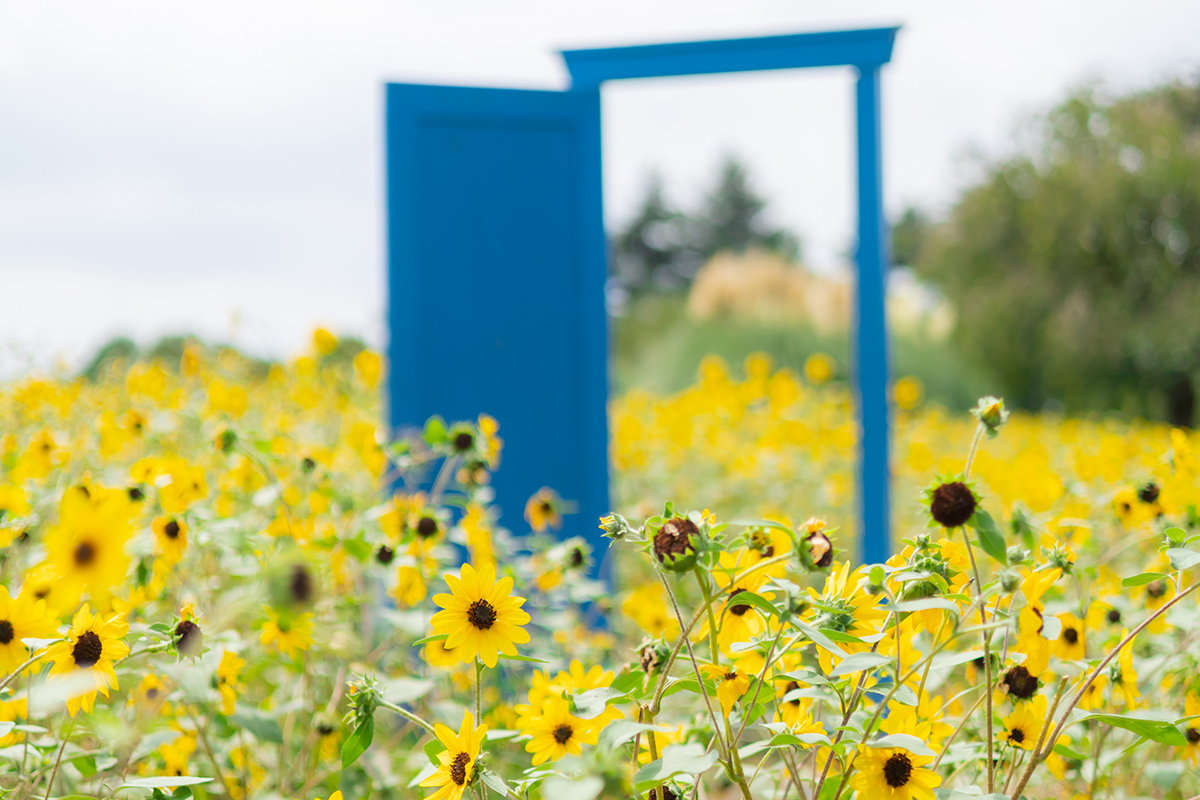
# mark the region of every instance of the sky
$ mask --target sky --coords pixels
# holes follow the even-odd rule
[[[1200,4],[1186,0],[1012,0],[1001,4],[950,0],[799,2],[684,0],[443,0],[439,2],[212,0],[201,5],[142,1],[0,0],[0,376],[61,364],[77,366],[109,337],[124,333],[145,344],[162,334],[192,332],[233,343],[258,356],[285,356],[303,348],[314,325],[384,343],[385,269],[382,86],[386,81],[560,89],[568,82],[557,50],[902,24],[883,87],[885,200],[892,216],[911,204],[941,211],[978,171],[979,158],[1009,153],[1037,115],[1085,81],[1098,81],[1113,93],[1197,71]],[[853,78],[847,68],[617,82],[603,93],[605,204],[610,229],[634,213],[651,170],[663,175],[671,199],[685,209],[697,206],[725,153],[742,157],[758,190],[771,201],[770,218],[803,237],[807,264],[818,270],[837,269],[854,231]]]

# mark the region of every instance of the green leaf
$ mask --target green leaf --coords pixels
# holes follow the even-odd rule
[[[937,609],[960,613],[961,611],[958,605],[952,601],[939,597],[930,597],[918,599],[901,601],[894,604],[890,607],[899,612],[912,612]]]
[[[94,775],[97,771],[96,760],[93,755],[82,755],[70,759],[70,761],[80,772],[82,776],[86,778]]]
[[[704,754],[704,746],[697,743],[671,745],[666,747],[662,757],[641,768],[634,776],[635,791],[642,792],[659,785],[678,774],[699,775],[711,768],[717,761],[718,755],[715,750]]]
[[[992,517],[981,507],[977,507],[968,523],[976,531],[981,548],[1002,565],[1007,563],[1007,548],[1002,534]]]
[[[742,605],[746,605],[753,606],[769,616],[778,616],[779,610],[772,603],[761,596],[755,593],[747,591],[743,591],[730,598],[725,607],[730,608]]]
[[[593,719],[601,715],[605,710],[609,702],[619,698],[624,699],[625,694],[609,687],[600,687],[582,693],[571,695],[571,713],[580,719]]]
[[[412,646],[418,646],[437,641],[442,641],[448,638],[448,634],[438,634],[425,637],[417,640],[412,643]]]
[[[1200,563],[1200,552],[1182,548],[1171,548],[1165,552],[1170,561],[1172,567],[1178,570],[1186,570]]]
[[[155,776],[157,777],[135,778],[129,779],[117,789],[132,788],[159,788],[195,785],[210,782],[214,778],[187,776]]]
[[[440,766],[439,754],[446,748],[439,740],[435,739],[425,743],[423,748],[431,764],[435,767]]]
[[[448,431],[444,423],[440,417],[432,415],[426,423],[423,434],[423,438],[426,443],[432,447],[445,442],[448,438]]]
[[[1139,587],[1153,582],[1158,580],[1166,579],[1168,576],[1162,573],[1150,572],[1144,572],[1122,579],[1122,587]]]
[[[847,654],[839,647],[819,630],[805,623],[797,621],[794,625],[807,636],[816,644],[839,658],[844,658]]]
[[[882,586],[886,578],[884,567],[876,563],[869,571],[869,579],[870,583],[876,586]]]
[[[891,734],[866,743],[868,747],[879,748],[902,748],[918,756],[937,756],[936,752],[929,748],[925,741],[916,736],[905,734]]]
[[[829,677],[840,677],[875,668],[887,664],[891,661],[890,657],[874,652],[862,652],[849,655],[833,668]]]
[[[365,717],[345,741],[342,748],[342,764],[344,769],[356,762],[370,745],[373,739],[374,727],[374,717]]]
[[[230,718],[230,722],[250,732],[253,736],[261,741],[278,744],[282,744],[283,738],[281,729],[277,721],[258,709],[247,708],[239,706]]]
[[[1108,725],[1124,729],[1144,738],[1162,744],[1177,746],[1186,746],[1187,738],[1178,730],[1173,721],[1155,718],[1145,714],[1089,714],[1076,721],[1096,720]]]
[[[509,792],[508,786],[500,775],[490,770],[484,769],[480,773],[481,780],[487,786],[502,797],[507,797]]]
[[[501,653],[497,655],[501,659],[506,660],[544,664],[550,663],[548,661],[527,656],[517,655],[509,655]]]

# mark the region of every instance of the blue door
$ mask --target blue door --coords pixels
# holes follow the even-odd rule
[[[387,86],[387,171],[390,356],[389,400],[392,428],[421,424],[434,413],[455,421],[488,413],[498,419],[505,448],[494,482],[502,523],[517,534],[528,531],[522,515],[528,497],[548,485],[579,509],[565,518],[563,535],[587,535],[600,558],[598,518],[609,510],[607,328],[603,299],[606,271],[601,202],[599,91],[559,92],[391,84]]]

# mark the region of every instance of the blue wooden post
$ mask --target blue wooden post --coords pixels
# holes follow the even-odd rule
[[[856,90],[858,171],[858,223],[855,364],[854,370],[860,425],[859,488],[858,496],[862,563],[883,562],[891,552],[889,529],[890,489],[889,405],[888,396],[890,367],[885,300],[888,238],[882,203],[881,126],[880,113],[880,69],[878,65],[860,67]]]

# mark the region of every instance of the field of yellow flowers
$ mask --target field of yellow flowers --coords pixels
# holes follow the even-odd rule
[[[0,387],[0,796],[19,798],[479,798],[593,800],[597,797],[912,800],[967,798],[1193,797],[1200,792],[1200,606],[1197,602],[1199,456],[1196,435],[1150,423],[1011,414],[990,397],[968,414],[923,406],[918,382],[896,382],[897,554],[885,564],[853,565],[851,398],[819,356],[796,376],[752,356],[739,379],[722,363],[707,361],[695,386],[671,398],[628,393],[611,409],[618,508],[600,521],[616,563],[617,593],[591,578],[590,565],[610,555],[554,534],[570,504],[546,488],[530,499],[521,529],[503,530],[491,505],[490,474],[503,466],[503,419],[430,420],[419,437],[389,442],[379,419],[383,359],[366,349],[349,359],[329,332],[317,331],[310,353],[267,367],[225,350],[188,346],[180,360],[111,365],[96,381],[31,377]]]

